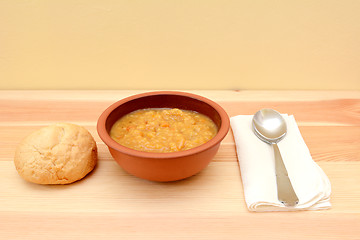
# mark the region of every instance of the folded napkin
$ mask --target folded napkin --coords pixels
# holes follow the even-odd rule
[[[283,114],[286,122],[288,131],[286,135],[278,144],[279,149],[293,187],[299,199],[299,204],[295,207],[287,207],[278,200],[277,195],[277,191],[274,158],[274,153],[271,145],[260,140],[254,133],[252,127],[252,115],[241,115],[230,118],[230,121],[236,145],[237,155],[239,163],[244,190],[245,200],[249,210],[258,212],[269,211],[317,210],[322,209],[326,209],[331,207],[330,201],[331,187],[329,179],[323,171],[313,160],[307,146],[302,137],[294,117]]]

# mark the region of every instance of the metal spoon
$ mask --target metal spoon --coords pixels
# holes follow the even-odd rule
[[[272,109],[263,109],[255,113],[252,122],[254,131],[258,138],[265,142],[270,144],[273,146],[275,158],[275,166],[277,186],[278,196],[278,200],[288,207],[296,205],[299,201],[290,181],[289,177],[278,148],[277,143],[286,135],[287,131],[286,123],[284,119],[281,114],[276,111]]]

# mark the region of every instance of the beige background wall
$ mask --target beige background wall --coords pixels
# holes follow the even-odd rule
[[[360,90],[360,0],[301,0],[297,1],[285,0],[274,1],[264,0],[239,0],[235,1],[221,0],[190,0],[186,1],[152,0],[96,0],[0,0],[0,89],[355,89]]]

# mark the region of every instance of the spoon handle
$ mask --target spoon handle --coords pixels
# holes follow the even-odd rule
[[[286,168],[283,161],[278,147],[276,143],[272,144],[272,145],[274,149],[275,160],[275,164],[276,178],[277,184],[278,198],[280,202],[289,207],[294,206],[299,202],[298,198],[293,188],[289,178],[288,175]]]

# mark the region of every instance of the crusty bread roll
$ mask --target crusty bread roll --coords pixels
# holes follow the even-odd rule
[[[97,146],[91,134],[84,128],[77,125],[66,123],[59,123],[46,127],[42,128],[34,132],[25,138],[18,146],[15,153],[14,163],[19,174],[27,181],[40,184],[67,184],[81,179],[94,169],[97,162]]]

